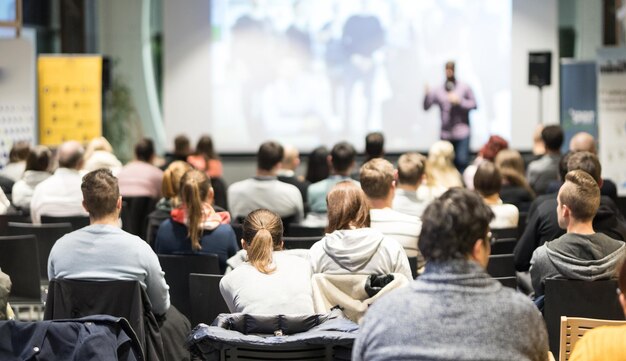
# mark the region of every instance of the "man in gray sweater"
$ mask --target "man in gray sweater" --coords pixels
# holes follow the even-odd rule
[[[353,349],[353,360],[518,360],[548,360],[547,332],[539,311],[527,297],[503,286],[487,274],[485,270],[490,253],[490,238],[488,226],[494,215],[475,192],[453,187],[427,207],[422,218],[423,223],[420,238],[419,249],[427,261],[424,273],[408,287],[391,292],[372,305],[365,317]]]
[[[574,170],[567,173],[564,184],[560,188],[557,198],[557,214],[559,227],[568,231],[564,235],[535,249],[531,260],[530,273],[536,297],[544,294],[545,280],[549,278],[559,278],[592,281],[615,277],[615,270],[626,249],[625,244],[602,233],[595,233],[593,226],[593,221],[600,204],[600,188],[592,176],[581,170]]]

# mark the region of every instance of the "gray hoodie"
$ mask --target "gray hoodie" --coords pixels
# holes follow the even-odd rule
[[[313,245],[310,251],[311,262],[313,273],[342,274],[381,274],[399,273],[404,274],[408,279],[412,279],[408,258],[401,245],[396,241],[383,235],[380,231],[369,228],[362,228],[350,230],[339,230],[327,235],[321,240]]]
[[[548,242],[534,251],[531,263],[530,272],[536,296],[541,296],[544,292],[545,279],[555,278],[591,281],[615,278],[615,270],[624,253],[626,246],[623,242],[613,239],[602,233],[587,235],[567,233],[553,241]]]

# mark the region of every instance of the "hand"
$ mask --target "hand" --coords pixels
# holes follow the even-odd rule
[[[456,105],[457,105],[460,103],[460,99],[458,95],[453,92],[449,92],[448,95],[448,100],[451,104]]]

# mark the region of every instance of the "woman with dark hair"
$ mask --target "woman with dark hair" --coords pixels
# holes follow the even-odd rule
[[[283,225],[280,217],[274,212],[264,209],[259,209],[248,214],[243,223],[242,247],[247,251],[247,261],[223,277],[220,283],[220,291],[231,312],[239,312],[253,314],[314,314],[311,284],[311,271],[307,260],[298,256],[286,254],[283,250]]]
[[[368,199],[359,186],[349,180],[337,183],[327,195],[328,213],[328,225],[326,229],[327,234],[323,239],[313,245],[310,251],[311,264],[314,273],[383,275],[393,273],[399,273],[404,275],[410,280],[412,276],[406,253],[400,244],[396,241],[383,235],[380,231],[370,228],[370,216]]]
[[[316,148],[312,151],[308,157],[306,175],[306,180],[312,184],[328,178],[330,171],[328,161],[329,152],[327,148],[322,146]]]
[[[517,227],[519,219],[519,210],[514,205],[504,203],[500,197],[499,193],[502,185],[502,178],[500,172],[493,162],[489,161],[484,161],[478,166],[473,180],[474,184],[474,188],[480,195],[484,201],[491,209],[495,216],[489,225],[491,229],[496,229],[513,228]]]
[[[158,229],[155,242],[155,251],[160,254],[174,254],[205,253],[218,254],[221,272],[225,271],[227,259],[234,255],[238,249],[235,233],[230,225],[230,215],[226,212],[216,212],[211,205],[213,194],[210,179],[203,172],[193,169],[185,173],[180,182],[179,192],[180,206],[171,210],[171,217],[163,222]]]
[[[50,163],[52,159],[52,153],[46,146],[38,146],[30,150],[26,162],[26,167],[21,179],[15,183],[12,189],[12,201],[14,206],[23,209],[30,209],[30,204],[35,187],[44,180],[51,176],[50,169]]]
[[[223,167],[218,155],[215,151],[212,139],[209,135],[202,135],[197,143],[194,154],[187,156],[187,162],[189,163],[195,168],[202,171],[205,171],[210,178],[222,177],[223,173]]]
[[[504,149],[498,153],[495,159],[495,164],[502,176],[502,188],[500,192],[500,196],[505,203],[509,203],[515,205],[521,211],[527,211],[535,196],[534,192],[528,183],[525,177],[524,166],[524,161],[520,153],[516,150]]]

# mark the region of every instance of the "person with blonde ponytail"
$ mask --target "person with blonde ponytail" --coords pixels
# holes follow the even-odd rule
[[[236,313],[261,314],[314,314],[311,283],[311,270],[307,260],[300,257],[282,252],[283,244],[282,238],[283,232],[283,225],[279,215],[266,209],[259,209],[248,214],[243,223],[243,237],[241,241],[242,246],[247,252],[247,261],[223,277],[220,283],[220,291],[231,312]]]
[[[235,233],[230,225],[230,215],[226,212],[216,212],[211,205],[214,194],[210,180],[205,173],[192,168],[184,174],[180,181],[178,200],[181,205],[171,210],[171,217],[163,222],[158,229],[155,242],[155,251],[159,254],[175,254],[208,253],[217,254],[220,262],[220,268],[223,274],[226,267],[226,260],[238,251]]]

